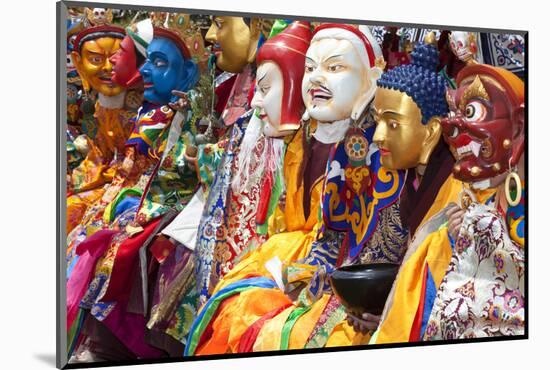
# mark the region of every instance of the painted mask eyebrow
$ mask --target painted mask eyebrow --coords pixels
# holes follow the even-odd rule
[[[407,116],[401,113],[391,110],[386,110],[382,112],[381,111],[381,115],[387,115],[391,117],[398,118],[402,118]]]
[[[317,64],[317,62],[310,57],[307,57],[306,55],[306,63],[310,63],[316,66]]]
[[[377,115],[378,116],[384,115],[386,114],[393,115],[401,117],[403,117],[403,114],[394,110],[389,109],[377,108],[377,107],[373,105],[372,109],[372,113]]]
[[[160,52],[155,51],[150,54],[149,55],[148,57],[151,61],[155,59],[162,59],[163,61],[167,61],[167,58],[165,54],[161,52]]]
[[[99,56],[103,57],[104,55],[104,53],[95,51],[88,51],[88,54],[92,56]]]
[[[89,43],[91,44],[87,45],[87,51],[90,53],[103,54],[105,50],[95,43]]]
[[[333,55],[326,58],[323,62],[326,63],[330,61],[332,59],[342,57],[344,56],[341,54],[336,54],[338,55]]]
[[[257,83],[258,85],[263,81],[264,81],[267,76],[267,72],[263,72],[265,73],[258,79]]]

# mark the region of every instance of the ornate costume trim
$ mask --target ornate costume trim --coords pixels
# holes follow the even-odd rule
[[[345,319],[346,315],[344,306],[340,304],[337,298],[333,295],[331,295],[330,299],[310,336],[308,339],[304,348],[321,348],[325,346],[329,337],[336,326]]]
[[[352,163],[353,159],[347,154],[345,143],[339,143],[331,152],[329,156],[327,175],[323,191],[322,206],[323,218],[326,226],[333,229],[348,232],[348,245],[342,248],[341,260],[350,262],[356,259],[376,229],[380,211],[396,202],[399,198],[405,182],[405,172],[388,170],[382,167],[379,150],[369,151],[366,161],[360,163]],[[375,128],[374,126],[370,126],[362,132],[366,142],[371,143]]]
[[[440,285],[431,315],[424,334],[424,340],[456,339],[508,335],[522,335],[524,331],[524,250],[512,241],[507,232],[507,226],[499,212],[487,206],[474,203],[469,208],[465,215],[447,272]]]

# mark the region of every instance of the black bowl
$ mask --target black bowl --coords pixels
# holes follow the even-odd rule
[[[357,314],[368,313],[379,315],[382,313],[384,306],[398,271],[400,265],[387,263],[374,263],[372,264],[364,264],[344,266],[337,269],[331,274],[330,280],[333,291],[342,304],[351,312]]]

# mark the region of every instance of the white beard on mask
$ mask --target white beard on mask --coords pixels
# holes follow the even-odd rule
[[[283,165],[284,141],[282,138],[263,137],[265,123],[254,114],[249,123],[240,146],[240,150],[237,157],[237,169],[233,177],[232,184],[232,191],[237,194],[248,191],[267,173],[273,173],[281,170]],[[264,140],[263,149],[258,158],[255,158],[254,153],[260,140]]]

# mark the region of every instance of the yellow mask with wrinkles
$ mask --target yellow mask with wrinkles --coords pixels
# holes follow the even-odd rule
[[[121,39],[109,37],[102,37],[97,39],[84,42],[80,53],[73,51],[71,54],[74,64],[82,80],[84,89],[88,92],[91,88],[107,96],[114,96],[120,94],[124,88],[116,84],[111,79],[112,65],[109,59],[120,47]]]

